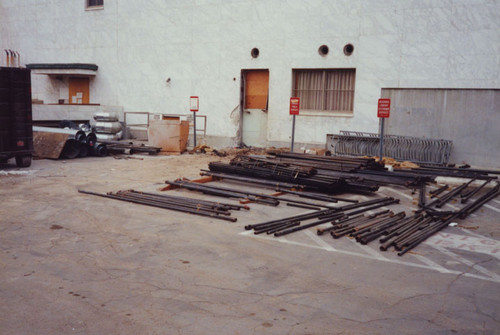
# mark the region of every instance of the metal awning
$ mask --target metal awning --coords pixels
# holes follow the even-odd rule
[[[39,74],[53,76],[80,76],[89,77],[97,75],[98,66],[96,64],[82,63],[35,63],[33,64],[28,64],[25,66],[29,69],[31,69],[33,74]]]

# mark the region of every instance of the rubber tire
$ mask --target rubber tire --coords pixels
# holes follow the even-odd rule
[[[15,158],[17,167],[27,167],[31,166],[32,156],[30,155],[27,155],[23,156],[16,156]]]

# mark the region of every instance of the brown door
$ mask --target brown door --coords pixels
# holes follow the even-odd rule
[[[246,145],[261,147],[266,146],[267,142],[267,123],[269,80],[269,70],[266,69],[262,70],[242,70],[242,84],[243,100],[242,116],[240,130],[242,143]]]
[[[89,104],[89,78],[75,78],[71,77],[73,78],[69,78],[69,104]]]
[[[266,68],[266,70],[250,70],[245,72],[245,109],[262,109],[267,110],[268,97],[269,83],[269,72]]]

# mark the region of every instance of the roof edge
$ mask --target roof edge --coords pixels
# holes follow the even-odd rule
[[[88,70],[97,71],[99,67],[95,64],[85,63],[33,63],[31,64],[26,64],[26,68],[34,70],[41,69],[47,70],[45,69],[71,69]]]

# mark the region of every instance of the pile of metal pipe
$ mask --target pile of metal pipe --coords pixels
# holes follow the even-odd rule
[[[361,169],[382,170],[384,169],[384,165],[373,158],[353,157],[325,156],[312,155],[303,153],[282,152],[270,150],[268,153],[277,157],[283,162],[288,162],[292,161],[295,165],[299,161],[311,162],[311,161],[315,162],[315,166],[322,169],[339,171],[350,172],[356,171]]]
[[[332,226],[317,230],[317,235],[322,235],[328,233],[335,239],[347,236],[354,238],[361,244],[367,244],[379,238],[380,246],[380,251],[386,251],[391,247],[400,252],[397,254],[401,256],[415,247],[423,241],[448,225],[455,217],[449,217],[443,220],[420,213],[406,218],[406,212],[395,213],[385,211],[370,215],[347,216],[332,222]]]
[[[210,176],[216,179],[225,179],[240,182],[252,184],[262,185],[275,187],[279,189],[286,189],[284,188],[293,189],[303,189],[304,185],[295,184],[262,179],[242,176],[238,175],[234,175],[223,173],[217,173],[202,169],[200,175],[203,176]]]
[[[277,175],[292,176],[295,178],[300,177],[307,177],[312,176],[316,174],[316,168],[310,165],[303,165],[291,164],[274,159],[268,159],[264,156],[249,155],[245,156],[237,156],[231,160],[231,165],[235,165],[252,169],[263,168],[267,171],[271,171],[272,173]]]
[[[426,212],[430,215],[443,217],[447,215],[457,215],[463,219],[481,207],[482,205],[500,195],[499,186],[498,182],[490,189],[485,193],[474,200],[468,205],[463,206],[457,210],[453,211],[440,211],[439,209],[452,200],[460,198],[460,204],[464,204],[470,200],[479,193],[485,189],[487,185],[492,183],[493,178],[488,178],[480,185],[471,189],[467,189],[471,183],[477,179],[473,178],[467,182],[457,186],[445,193],[440,191],[448,188],[441,187],[437,189],[433,193],[429,192],[434,199],[432,202],[422,205],[419,212]],[[444,193],[438,197],[437,193]]]
[[[175,181],[166,181],[164,182],[175,187],[183,188],[194,191],[202,192],[202,193],[221,197],[241,199],[261,204],[275,206],[279,205],[279,200],[269,196],[265,197],[265,196],[261,194],[257,195],[233,189],[217,187],[205,185],[198,183],[189,182],[187,181],[177,180]]]
[[[326,223],[348,216],[352,216],[378,208],[394,204],[399,202],[399,199],[389,198],[380,198],[352,204],[341,206],[332,207],[327,209],[322,209],[307,213],[250,225],[245,226],[245,230],[254,230],[254,234],[261,234],[263,233],[272,234],[276,237],[285,235]],[[311,219],[318,219],[312,222],[303,222]]]
[[[240,189],[215,186],[191,182],[183,180],[177,180],[175,181],[166,181],[166,183],[172,186],[189,189],[189,190],[201,192],[207,194],[224,197],[236,198],[262,204],[274,206],[279,205],[280,201],[286,202],[289,204],[294,204],[298,207],[311,208],[336,208],[331,205],[322,203],[323,204],[300,200],[287,198],[282,196],[266,194],[248,191],[244,191]],[[336,202],[339,200],[331,198],[327,202]],[[351,203],[355,201],[347,201]]]
[[[151,146],[142,144],[141,145],[137,145],[132,142],[128,141],[103,140],[99,140],[100,143],[105,144],[109,153],[114,154],[125,154],[146,153],[150,155],[155,155],[162,150],[160,147]]]
[[[237,218],[231,217],[231,210],[250,209],[246,206],[228,204],[188,198],[161,194],[142,192],[131,190],[114,192],[109,192],[105,194],[81,190],[78,191],[81,193],[98,196],[118,200],[144,205],[145,205],[187,213],[219,219],[232,222],[236,222]]]
[[[209,168],[211,172],[222,173],[232,175],[248,176],[249,177],[295,184],[304,185],[306,189],[318,190],[329,193],[342,193],[347,191],[348,186],[353,186],[347,184],[345,179],[341,177],[322,175],[321,176],[317,175],[306,177],[302,177],[291,175],[277,174],[273,172],[272,168],[260,167],[259,166],[252,168],[218,162],[209,162]],[[376,191],[377,187],[373,185],[356,185],[354,188],[368,192]]]
[[[67,139],[61,152],[60,157],[70,159],[81,157],[85,157],[90,154],[101,157],[107,154],[105,149],[101,143],[100,148],[96,150],[96,146],[98,146],[96,134],[92,132],[86,132],[80,129],[56,128],[49,127],[33,126],[33,131],[36,132],[52,133],[57,134],[64,134],[68,135]]]
[[[323,194],[310,192],[298,191],[287,190],[279,187],[277,187],[276,191],[278,192],[296,195],[300,197],[317,200],[328,202],[336,202],[341,201],[346,202],[357,203],[360,201],[341,197],[336,197]]]
[[[473,169],[469,168],[462,168],[440,167],[435,167],[423,166],[416,168],[411,168],[410,172],[415,174],[428,175],[449,177],[462,178],[466,178],[470,179],[475,178],[479,180],[483,180],[491,178],[496,179],[498,177],[490,175],[500,175],[500,170]],[[409,171],[407,170],[401,170],[395,169],[395,171]]]
[[[231,160],[230,164],[217,162],[209,163],[210,172],[244,176],[259,179],[304,185],[305,189],[331,194],[346,193],[370,193],[378,190],[379,185],[388,185],[393,184],[407,186],[417,186],[425,182],[433,182],[435,178],[431,175],[427,175],[410,171],[387,171],[382,164],[370,158],[334,157],[295,153],[271,152],[275,156],[263,156],[259,155],[239,156]]]

